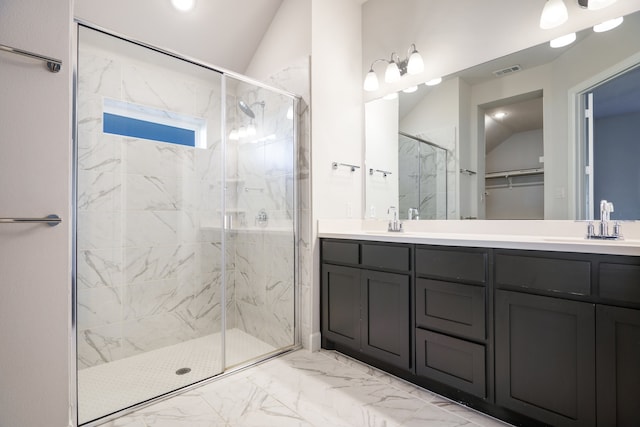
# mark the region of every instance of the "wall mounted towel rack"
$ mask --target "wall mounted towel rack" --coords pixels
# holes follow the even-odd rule
[[[57,59],[45,56],[31,52],[23,50],[0,44],[0,51],[8,52],[32,58],[46,62],[47,67],[51,72],[56,73],[61,70],[62,61]]]
[[[42,218],[0,218],[0,224],[28,223],[34,223],[38,224],[42,223],[53,227],[57,225],[63,221],[58,215],[52,214],[46,217]]]

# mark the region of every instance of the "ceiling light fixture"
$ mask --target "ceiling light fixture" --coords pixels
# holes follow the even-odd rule
[[[171,0],[172,5],[178,10],[184,12],[188,11],[194,8],[195,0]]]
[[[576,33],[574,32],[554,39],[550,41],[550,46],[553,48],[558,48],[566,46],[572,43],[576,40]]]
[[[540,19],[540,28],[545,29],[551,29],[559,26],[568,20],[568,12],[563,0],[547,0],[542,12]]]
[[[624,18],[623,17],[619,17],[614,19],[608,20],[599,24],[598,24],[593,27],[594,32],[605,32],[613,29],[619,26],[623,22]]]
[[[408,73],[413,75],[418,74],[424,71],[424,62],[421,56],[417,50],[415,44],[411,44],[407,52],[407,58],[402,59],[393,51],[389,60],[383,59],[377,59],[373,61],[367,74],[364,81],[364,91],[374,91],[379,88],[379,84],[377,76],[373,68],[377,62],[386,62],[387,66],[385,72],[385,82],[392,83],[399,81],[403,75]]]

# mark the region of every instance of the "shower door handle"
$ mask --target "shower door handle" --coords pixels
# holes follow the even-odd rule
[[[42,218],[0,218],[0,224],[28,223],[34,223],[38,224],[42,223],[53,227],[57,225],[63,221],[59,216],[55,214],[51,214],[46,217]]]

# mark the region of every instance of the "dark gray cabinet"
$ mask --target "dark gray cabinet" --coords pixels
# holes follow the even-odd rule
[[[637,426],[640,421],[640,408],[638,404],[638,396],[640,389],[640,310],[598,305],[596,312],[596,333],[597,417],[599,426],[616,426],[620,427]]]
[[[496,404],[553,426],[595,426],[595,310],[593,304],[515,292],[497,290],[496,294],[495,327]]]
[[[483,399],[488,398],[487,327],[487,284],[489,276],[489,253],[483,249],[416,246],[415,336],[416,346],[416,374],[420,376]]]
[[[338,346],[342,349],[365,355],[381,362],[406,370],[412,369],[412,345],[410,333],[411,315],[411,249],[406,246],[350,242],[340,242],[325,240],[322,247],[322,327],[323,343],[325,347]]]
[[[517,425],[590,426],[636,426],[640,417],[637,395],[640,388],[640,257],[593,254],[382,243],[326,239],[322,243],[322,325],[323,343],[449,397]]]
[[[355,350],[360,350],[360,302],[361,298],[360,275],[360,270],[356,268],[327,264],[322,267],[323,271],[322,288],[322,333],[325,338]]]
[[[410,369],[411,354],[410,329],[410,277],[406,275],[366,270],[361,270],[361,348],[363,352],[377,359],[404,369]]]

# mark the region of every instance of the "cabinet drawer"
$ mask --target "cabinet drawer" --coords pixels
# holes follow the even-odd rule
[[[459,249],[452,250],[436,249],[421,247],[416,248],[416,274],[437,278],[466,281],[483,284],[487,281],[487,270],[488,256],[486,252],[480,251],[471,251]]]
[[[486,398],[486,382],[485,349],[483,345],[476,344],[421,329],[416,329],[416,371],[418,375],[426,377],[482,398]]]
[[[486,335],[485,322],[485,287],[467,285],[424,279],[416,279],[416,322],[417,326],[438,330],[460,336],[480,340],[484,340]]]
[[[626,303],[640,304],[640,265],[611,263],[600,263],[599,274],[599,296],[611,300],[615,300]]]
[[[344,264],[350,264],[355,265],[359,264],[359,244],[354,242],[327,241],[323,239],[322,246],[322,258],[323,262],[330,262]]]
[[[587,259],[581,259],[565,257],[541,256],[534,256],[515,254],[497,253],[495,257],[495,282],[498,287],[509,286],[545,291],[561,292],[576,295],[591,295],[591,261]]]
[[[376,244],[363,244],[361,245],[362,257],[362,265],[384,269],[403,271],[407,271],[411,270],[411,256],[410,247],[406,246],[392,246]]]

